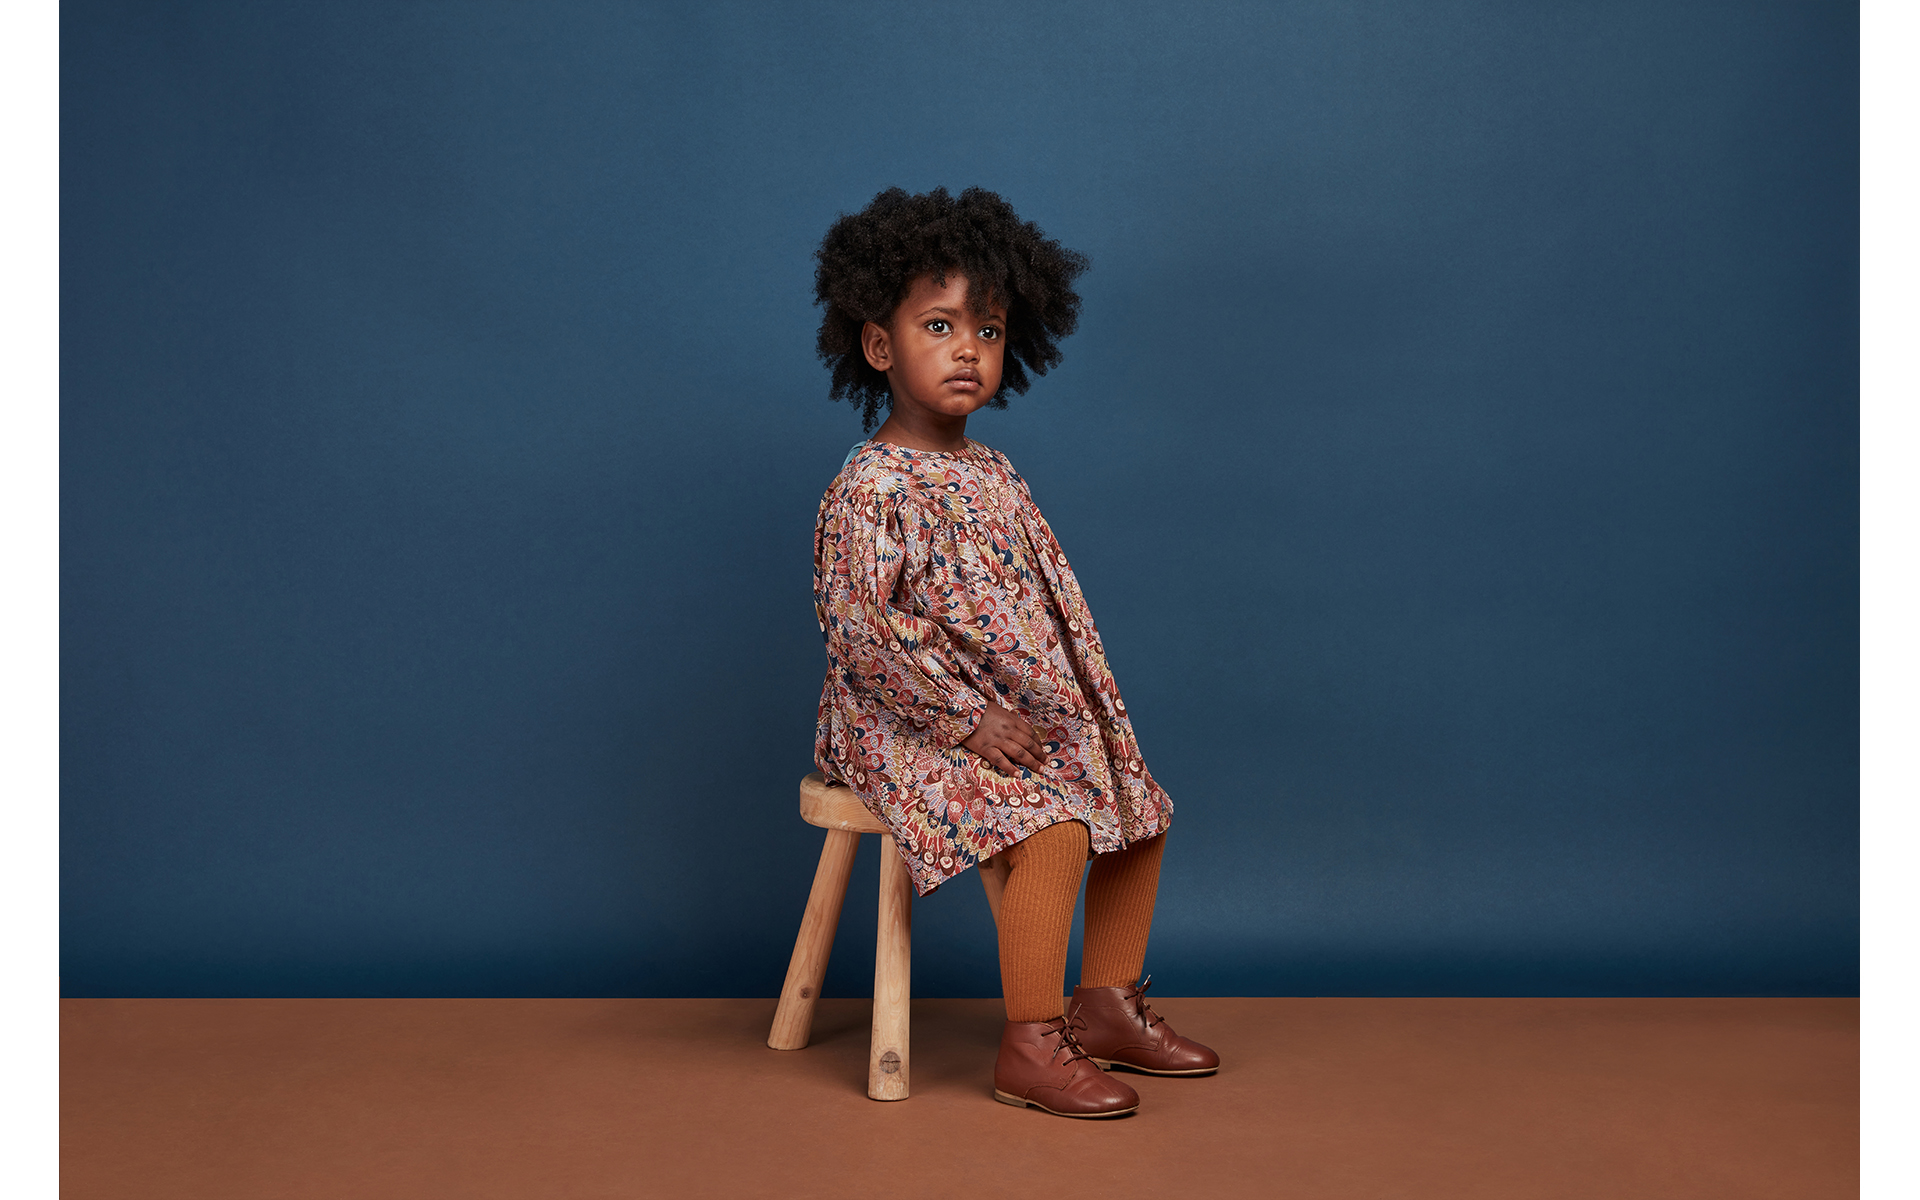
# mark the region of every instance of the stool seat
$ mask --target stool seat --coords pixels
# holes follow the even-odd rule
[[[852,788],[840,783],[829,784],[819,772],[809,774],[802,780],[800,790],[800,814],[803,820],[818,827],[859,833],[888,834],[887,827],[869,812]]]
[[[908,1047],[910,991],[910,924],[913,893],[910,873],[886,826],[866,809],[853,789],[841,784],[829,785],[819,772],[807,774],[799,785],[799,807],[803,821],[828,830],[767,1043],[776,1050],[802,1049],[809,1041],[812,1016],[824,976],[861,833],[881,835],[882,855],[876,928],[875,974],[868,1093],[875,1100],[900,1100],[908,1097]],[[1004,863],[993,857],[975,865],[996,923],[1006,872]]]

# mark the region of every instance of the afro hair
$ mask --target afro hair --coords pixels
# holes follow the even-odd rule
[[[1089,267],[1087,258],[1045,237],[1036,225],[1021,220],[1007,202],[994,192],[968,187],[956,200],[942,187],[916,196],[894,187],[879,193],[860,213],[839,216],[816,251],[815,303],[825,308],[817,339],[818,355],[832,370],[831,398],[847,400],[861,409],[864,431],[873,430],[881,407],[892,407],[887,377],[866,362],[860,343],[865,322],[887,325],[919,276],[932,275],[943,286],[950,271],[968,279],[968,307],[984,309],[989,296],[1006,304],[1008,330],[1002,385],[989,406],[1004,409],[1008,390],[1024,394],[1030,385],[1029,371],[1042,376],[1063,359],[1057,342],[1074,331],[1081,301],[1072,284]]]

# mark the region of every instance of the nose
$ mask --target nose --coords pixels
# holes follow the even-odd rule
[[[954,352],[956,358],[977,362],[979,355],[978,349],[972,336],[966,336],[956,340]]]

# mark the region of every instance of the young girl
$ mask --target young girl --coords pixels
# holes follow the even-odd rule
[[[982,406],[1005,407],[1003,388],[1020,393],[1062,359],[1056,343],[1075,328],[1080,299],[1071,286],[1088,264],[1020,219],[1000,196],[979,189],[911,195],[892,188],[832,226],[817,253],[816,302],[825,307],[817,348],[834,373],[832,394],[861,406],[866,431],[886,406],[887,420],[849,455],[820,504],[815,545],[815,603],[830,662],[820,704],[816,762],[826,778],[847,783],[892,833],[920,896],[995,854],[1008,864],[997,933],[1007,1021],[994,1071],[996,1099],[1072,1117],[1118,1116],[1138,1109],[1136,1091],[1098,1069],[1121,1065],[1155,1075],[1207,1075],[1219,1066],[1213,1051],[1177,1034],[1145,1001],[1142,967],[1172,803],[1148,772],[1069,561],[1007,457],[965,437],[967,417]],[[1090,854],[1081,981],[1064,1013],[1062,995],[1072,910]]]

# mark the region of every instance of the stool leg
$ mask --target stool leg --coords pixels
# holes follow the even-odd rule
[[[1008,872],[1004,859],[1000,856],[995,856],[976,865],[994,922],[998,924],[1001,899]]]
[[[807,1046],[815,1007],[828,961],[860,835],[846,830],[828,830],[769,1036],[768,1046],[780,1050],[799,1049]]]
[[[890,838],[883,838],[879,893],[868,1095],[875,1100],[903,1100],[909,1093],[910,933],[912,891],[909,873],[900,852]]]

